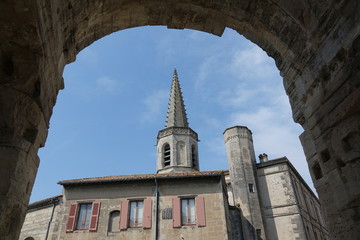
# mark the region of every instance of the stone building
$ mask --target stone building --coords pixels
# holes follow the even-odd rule
[[[256,161],[251,131],[245,126],[235,126],[224,130],[224,138],[229,166],[229,170],[208,171],[200,171],[200,162],[198,156],[198,134],[189,127],[178,77],[175,69],[171,90],[165,129],[159,131],[157,138],[157,174],[121,175],[59,181],[63,188],[63,195],[43,200],[29,205],[29,209],[19,239],[23,240],[58,239],[160,239],[188,239],[221,240],[226,239],[257,240],[296,239],[319,240],[330,239],[321,215],[319,201],[290,162],[286,157],[270,160],[263,153],[259,156],[260,162]]]

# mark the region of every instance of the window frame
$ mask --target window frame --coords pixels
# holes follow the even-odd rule
[[[128,227],[131,228],[142,228],[144,223],[144,200],[130,200],[129,203]],[[135,216],[134,225],[131,224],[131,219],[132,203],[136,203],[135,210]],[[141,225],[138,224],[139,218],[139,203],[142,203],[142,207],[141,212],[142,210],[141,217]]]
[[[65,229],[66,233],[68,233],[73,232],[78,230],[83,231],[81,230],[97,231],[100,212],[101,202],[87,202],[83,201],[85,202],[76,202],[70,203],[68,215]],[[79,220],[79,216],[81,209],[82,204],[83,205],[91,205],[91,209],[86,209],[86,214],[82,217],[85,222],[88,217],[89,219],[89,225],[87,226],[82,226],[78,227]]]
[[[88,230],[90,229],[90,225],[92,212],[92,202],[85,202],[83,203],[78,203],[78,209],[77,209],[75,226],[74,230]],[[80,227],[79,226],[79,219],[82,206],[91,206],[89,210],[88,207],[85,208],[85,214],[84,214],[82,222],[84,222],[84,228]],[[85,225],[88,217],[88,222],[86,227]]]
[[[195,197],[188,197],[184,198],[180,198],[180,206],[181,224],[183,226],[189,226],[196,225],[197,223],[196,214]],[[187,213],[184,217],[183,212],[183,201],[187,201],[186,202],[187,209],[186,210]],[[193,211],[191,211],[190,201],[194,202],[193,203]],[[187,221],[184,223],[183,219],[185,218],[186,216]],[[191,220],[193,217],[194,221],[192,223]]]

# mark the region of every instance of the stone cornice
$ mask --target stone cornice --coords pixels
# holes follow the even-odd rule
[[[200,141],[198,139],[198,134],[190,128],[184,127],[170,127],[159,131],[158,134],[157,138],[159,141],[159,139],[170,135],[177,134],[185,135],[189,135],[195,139],[196,141]]]

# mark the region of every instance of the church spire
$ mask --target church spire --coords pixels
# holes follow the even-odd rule
[[[181,90],[177,73],[175,68],[173,77],[169,102],[167,116],[165,129],[160,130],[157,137],[157,173],[184,172],[195,171],[199,171],[198,150],[198,134],[189,127],[184,104]]]
[[[179,82],[177,72],[175,68],[174,71],[171,89],[170,97],[168,105],[168,109],[166,121],[166,128],[171,127],[188,127],[187,115],[186,114],[185,107]]]

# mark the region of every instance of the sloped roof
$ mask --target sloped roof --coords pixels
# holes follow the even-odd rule
[[[218,170],[216,171],[202,171],[186,172],[159,174],[145,174],[123,175],[119,175],[99,177],[86,178],[67,180],[59,181],[58,184],[65,186],[69,185],[90,184],[97,184],[113,182],[141,181],[144,181],[158,179],[171,179],[192,178],[205,177],[220,176],[224,175],[225,171],[223,170]]]

